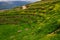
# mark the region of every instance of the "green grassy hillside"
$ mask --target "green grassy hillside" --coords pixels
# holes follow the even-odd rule
[[[26,9],[21,9],[21,7],[17,7],[13,9],[2,11],[4,12],[0,12],[0,40],[60,40],[60,1],[48,1],[46,2],[42,1],[40,2],[41,1],[37,2],[31,4],[25,5],[29,7]]]

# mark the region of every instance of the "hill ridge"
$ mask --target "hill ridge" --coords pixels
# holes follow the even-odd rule
[[[55,1],[51,2],[44,2],[43,4],[43,1],[41,5],[40,3],[42,2],[33,3],[26,6],[29,8],[25,9],[22,9],[19,7],[13,9],[7,10],[3,12],[0,12],[0,40],[60,40],[60,1]]]

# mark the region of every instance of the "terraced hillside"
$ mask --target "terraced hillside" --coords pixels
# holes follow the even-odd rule
[[[27,7],[28,5],[27,9],[21,9],[21,7],[19,7],[9,10],[3,11],[5,12],[0,12],[0,40],[60,40],[60,1],[48,1],[46,2],[42,1],[40,2],[41,1],[30,4],[26,5]]]

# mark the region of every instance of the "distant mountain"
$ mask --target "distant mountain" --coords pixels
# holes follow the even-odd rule
[[[25,5],[30,3],[32,2],[20,1],[8,1],[6,2],[0,2],[0,10],[5,9],[9,9],[14,7],[19,6]]]

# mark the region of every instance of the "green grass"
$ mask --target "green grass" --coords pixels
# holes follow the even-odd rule
[[[5,12],[0,12],[0,40],[60,40],[60,1],[55,1],[57,2],[52,1],[54,2],[42,2],[40,5],[40,2],[38,2],[31,4],[27,5],[29,6],[27,9],[23,10],[24,9],[18,10],[14,9],[3,11]],[[18,8],[19,8],[19,7],[18,6]],[[38,9],[39,8],[41,9]],[[57,32],[57,30],[58,30],[58,31]]]

